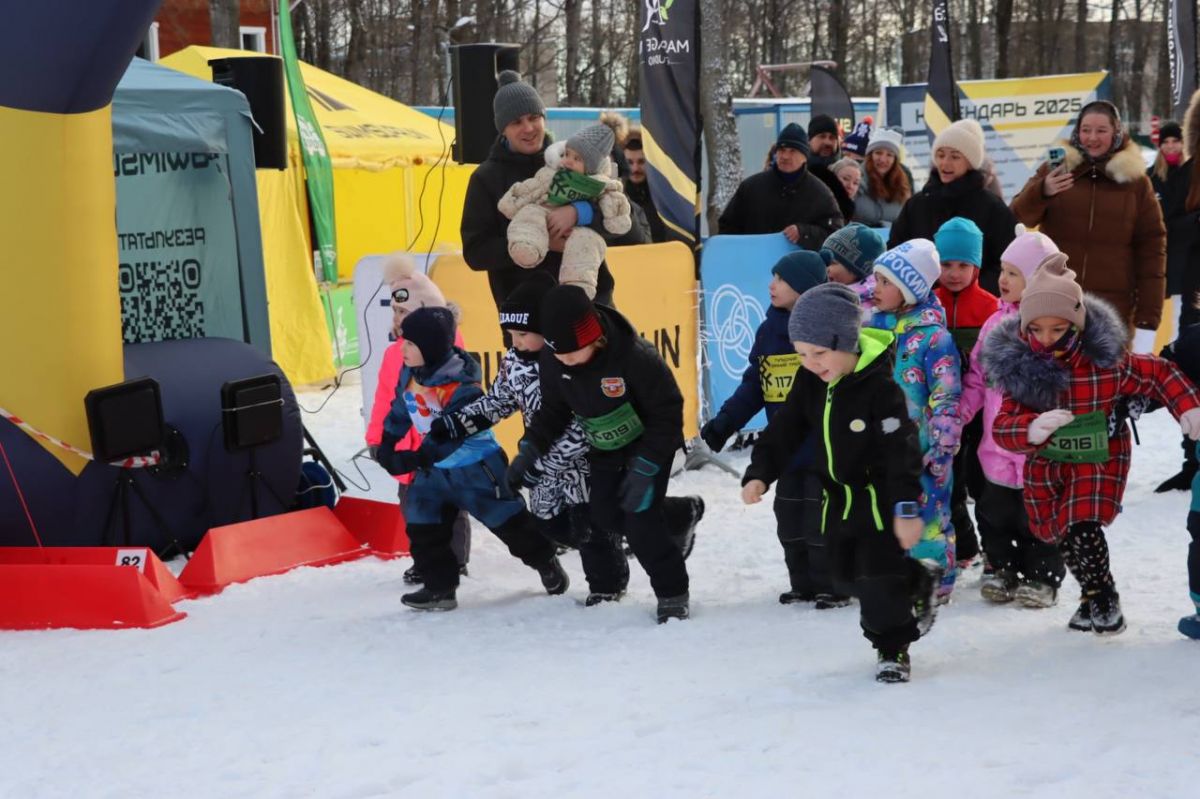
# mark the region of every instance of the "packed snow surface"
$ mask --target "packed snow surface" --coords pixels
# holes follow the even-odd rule
[[[1110,530],[1115,572],[1130,629],[1110,640],[1066,630],[1078,587],[1068,578],[1059,607],[1038,611],[986,605],[978,595],[979,570],[965,574],[930,636],[912,649],[913,681],[906,685],[875,684],[873,655],[857,626],[857,607],[826,611],[778,604],[786,577],[769,502],[744,508],[735,478],[712,467],[675,478],[672,493],[702,495],[709,506],[691,561],[693,619],[656,626],[648,580],[635,564],[629,595],[620,604],[582,608],[586,588],[576,554],[563,557],[574,583],[565,597],[544,596],[536,577],[477,524],[471,567],[454,613],[424,615],[399,605],[407,559],[361,561],[256,580],[209,598],[180,604],[188,619],[156,630],[3,632],[0,650],[0,797],[422,797],[909,797],[1184,797],[1200,795],[1200,643],[1181,638],[1174,625],[1190,608],[1186,584],[1187,494],[1155,495],[1151,489],[1180,465],[1178,427],[1163,410],[1143,420],[1123,516]],[[358,386],[345,385],[308,425],[339,468],[359,480],[348,460],[362,447]],[[394,483],[368,463],[369,497],[392,499]],[[306,391],[300,401],[314,409],[325,395]],[[727,461],[740,469],[747,456],[734,452]]]

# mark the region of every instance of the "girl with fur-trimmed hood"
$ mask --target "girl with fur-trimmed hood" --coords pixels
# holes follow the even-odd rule
[[[1106,101],[1095,101],[1083,107],[1069,141],[1059,143],[1067,150],[1064,162],[1053,170],[1048,163],[1042,164],[1015,199],[1011,207],[1021,223],[1035,227],[1055,241],[1077,271],[1082,289],[1110,303],[1128,327],[1140,330],[1133,347],[1138,352],[1150,352],[1160,322],[1165,289],[1166,235],[1161,208],[1148,177],[1138,145],[1123,129],[1116,107]]]
[[[1109,564],[1109,553],[1103,530],[1119,513],[1130,465],[1131,438],[1122,409],[1123,398],[1146,397],[1167,406],[1190,439],[1200,438],[1200,395],[1175,364],[1150,355],[1130,354],[1128,328],[1111,304],[1083,292],[1062,254],[1047,258],[1028,281],[1017,316],[1005,317],[989,335],[982,356],[985,374],[1005,395],[993,425],[994,440],[1003,448],[1026,456],[1024,468],[1024,502],[1033,536],[1058,545],[1068,569],[1083,589],[1080,605],[1068,624],[1071,629],[1106,634],[1120,633],[1126,626]]]

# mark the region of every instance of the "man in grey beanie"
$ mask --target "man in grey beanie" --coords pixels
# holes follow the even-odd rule
[[[465,198],[461,228],[464,258],[471,269],[486,272],[497,310],[511,291],[534,272],[517,266],[508,255],[507,232],[509,221],[498,209],[498,203],[513,184],[533,177],[545,164],[544,152],[549,143],[545,128],[545,108],[538,93],[515,72],[506,70],[499,75],[499,87],[493,101],[494,119],[499,135],[487,158],[470,176]],[[535,270],[547,272],[557,280],[566,236],[577,225],[591,227],[607,239],[612,237],[603,228],[602,216],[594,204],[582,201],[552,209],[547,216],[551,251]],[[598,278],[596,302],[611,306],[614,283],[607,264],[602,264]]]

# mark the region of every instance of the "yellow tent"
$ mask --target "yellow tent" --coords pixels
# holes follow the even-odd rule
[[[402,249],[418,250],[460,246],[459,231],[465,186],[471,170],[448,160],[454,129],[414,109],[302,62],[301,69],[316,116],[322,127],[333,166],[339,276],[349,280],[360,257]],[[304,383],[328,378],[334,373],[332,350],[313,273],[307,204],[294,119],[289,99],[286,114],[289,145],[289,167],[287,171],[258,170],[260,211],[274,356],[293,382]],[[163,65],[211,81],[210,59],[259,55],[245,51],[193,46],[161,59]]]

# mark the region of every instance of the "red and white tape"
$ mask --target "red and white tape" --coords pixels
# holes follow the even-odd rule
[[[92,453],[81,449],[38,430],[14,414],[0,407],[0,416],[8,420],[34,437],[47,442],[59,448],[70,452],[90,461],[94,461],[95,457]],[[134,456],[108,464],[122,468],[143,468],[157,465],[161,459],[160,453],[156,451],[147,456]]]

